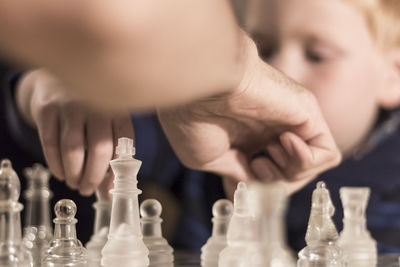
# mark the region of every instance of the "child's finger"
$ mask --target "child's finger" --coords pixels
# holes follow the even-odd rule
[[[239,151],[234,149],[230,149],[213,161],[205,164],[201,166],[201,170],[206,171],[215,172],[222,176],[230,178],[236,181],[242,181],[247,182],[255,179],[254,175],[249,165],[247,157],[243,153]]]
[[[291,157],[291,159],[295,161],[298,166],[302,168],[306,168],[312,165],[313,161],[313,156],[312,152],[313,152],[308,144],[303,141],[300,137],[295,134],[291,132],[286,132],[282,134],[281,133],[280,140],[282,145],[285,150]]]
[[[60,134],[61,135],[60,140],[61,158],[67,185],[73,189],[77,189],[85,163],[85,147],[84,136],[85,132],[84,128],[85,122],[85,117],[81,115],[82,110],[76,107],[69,107],[59,113],[61,122],[60,125],[61,129]]]
[[[45,112],[37,121],[37,127],[45,158],[48,166],[50,170],[54,175],[54,176],[60,180],[65,180],[64,170],[61,158],[60,145],[60,136],[59,117],[56,111],[52,110],[52,112]]]
[[[288,153],[293,155],[292,159],[294,164],[288,164],[288,168],[285,169],[285,172],[290,179],[297,180],[302,179],[305,177],[315,176],[319,173],[334,166],[340,162],[340,153],[338,158],[328,150],[324,148],[318,147],[306,142],[301,138],[295,134],[290,132],[285,132],[280,138],[282,145]]]
[[[104,178],[98,187],[96,191],[97,198],[100,200],[112,199],[112,195],[108,192],[113,188],[114,175],[112,171],[110,170],[108,170],[105,175]]]
[[[115,147],[118,143],[118,139],[123,137],[127,137],[133,139],[134,145],[135,147],[135,137],[134,128],[130,115],[128,115],[130,114],[122,116],[116,117],[112,119],[112,130],[114,145],[114,149],[115,151]]]
[[[109,166],[109,162],[112,158],[113,154],[113,140],[111,120],[104,116],[96,114],[94,115],[90,115],[86,124],[86,138],[88,146],[87,153],[86,164],[81,178],[79,182],[79,190],[82,195],[91,195],[101,182]]]
[[[272,159],[280,168],[284,169],[287,165],[289,160],[289,156],[288,154],[283,147],[279,142],[273,142],[269,144],[268,144],[266,148],[267,151],[269,155]]]
[[[334,143],[333,144],[331,139],[324,135],[318,135],[313,138],[309,141],[307,141],[307,144],[310,149],[312,157],[312,163],[318,166],[324,166],[324,169],[329,169],[327,168],[333,167],[339,164],[341,160],[341,154]],[[332,147],[336,147],[337,153],[332,153]]]
[[[235,199],[234,198],[234,193],[237,187],[237,185],[239,181],[233,179],[229,177],[222,177],[223,181],[223,187],[227,198],[231,200]]]
[[[285,180],[286,178],[284,175],[274,163],[269,159],[265,157],[257,157],[251,161],[250,165],[252,169],[252,170],[258,179],[265,182],[270,182],[280,180]]]

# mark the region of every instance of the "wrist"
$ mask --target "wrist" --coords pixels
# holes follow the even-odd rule
[[[236,95],[247,90],[253,84],[255,79],[260,77],[260,69],[262,60],[259,57],[257,48],[253,40],[241,29],[239,32],[239,43],[237,47],[236,64],[235,83],[231,84],[232,86],[228,87],[223,91],[211,97],[212,98],[219,99]]]
[[[240,66],[242,72],[240,81],[237,87],[233,89],[240,92],[246,90],[253,82],[259,75],[260,62],[261,60],[259,57],[257,48],[255,43],[247,34],[242,31],[241,35],[242,35],[241,45],[239,57]]]
[[[299,124],[305,120],[307,116],[306,112],[298,103],[308,103],[310,92],[267,63],[259,56],[256,44],[250,37],[243,33],[243,45],[240,59],[243,71],[241,80],[238,85],[228,95],[234,107],[241,99],[246,99],[244,102],[253,103],[252,107],[245,105],[248,110],[242,108],[239,112],[247,114],[251,110],[256,113],[261,114],[269,114],[271,120],[275,115],[277,121],[284,119],[290,124]],[[283,114],[281,111],[277,113],[277,109],[294,111],[291,115],[285,114],[289,117],[282,118]],[[284,103],[288,103],[288,107],[283,107]]]

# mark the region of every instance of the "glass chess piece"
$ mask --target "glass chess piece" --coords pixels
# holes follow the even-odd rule
[[[137,174],[141,165],[141,161],[134,159],[135,150],[133,146],[133,140],[128,138],[119,138],[116,150],[118,158],[111,161],[110,163],[115,176],[114,185],[114,189],[110,191],[113,195],[110,226],[110,231],[108,236],[108,240],[102,251],[101,267],[133,267],[145,267],[149,265],[149,251],[144,244],[140,224],[138,196],[141,192],[137,187]]]
[[[257,227],[256,216],[253,206],[255,203],[250,200],[254,199],[248,195],[252,193],[249,192],[247,186],[244,182],[240,182],[234,194],[234,210],[229,225],[227,235],[227,246],[219,253],[219,267],[247,267],[262,266],[262,261],[261,242]]]
[[[87,267],[87,252],[80,241],[77,239],[76,228],[77,219],[75,217],[77,210],[75,203],[71,200],[63,199],[56,203],[54,210],[55,210],[56,217],[54,220],[55,227],[53,240],[50,242],[48,250],[43,254],[42,267]]]
[[[213,223],[212,234],[205,244],[201,249],[201,267],[218,267],[219,254],[227,245],[227,233],[229,225],[230,220],[233,212],[233,205],[231,201],[226,199],[220,199],[213,204],[212,211],[213,217],[212,221]]]
[[[27,180],[27,188],[24,193],[26,201],[25,224],[23,240],[24,245],[30,250],[34,262],[34,266],[40,266],[41,264],[43,253],[47,250],[49,243],[52,239],[52,228],[50,216],[50,204],[49,202],[52,196],[52,193],[49,188],[50,172],[40,164],[34,164],[32,168],[24,168],[24,174]]]
[[[370,189],[367,187],[342,187],[340,190],[340,195],[344,211],[344,216],[343,223],[344,227],[339,239],[338,244],[344,251],[349,261],[349,266],[375,267],[377,263],[377,248],[376,241],[371,236],[366,226],[366,209],[370,193]]]
[[[300,251],[298,255],[299,257],[297,267],[347,267],[347,261],[341,248],[336,244],[339,236],[331,217],[333,216],[335,209],[332,203],[329,192],[324,182],[318,182],[316,188],[313,192],[312,197],[312,206],[305,239],[307,246]]]
[[[169,245],[167,241],[162,235],[162,229],[161,225],[162,221],[161,217],[162,209],[160,202],[154,199],[147,199],[141,203],[140,207],[141,221],[142,232],[143,236],[143,240],[145,244],[149,250],[150,267],[173,267],[174,257],[173,252],[173,248]]]
[[[86,246],[88,253],[88,267],[101,267],[101,259],[102,255],[101,252],[105,245],[108,239],[111,211],[111,201],[106,195],[102,195],[99,191],[96,191],[96,196],[97,200],[93,206],[95,210],[95,219],[94,232]]]
[[[261,239],[263,267],[292,267],[296,266],[296,261],[293,253],[286,244],[285,223],[285,216],[287,207],[288,197],[285,189],[283,185],[279,183],[252,183],[249,189],[254,195],[254,207],[259,210],[256,212],[259,232]]]
[[[20,181],[12,166],[11,162],[7,159],[3,159],[0,164],[0,267],[33,267],[33,260],[31,254],[22,243],[21,223],[20,214],[23,208],[22,204],[18,202],[20,194]]]

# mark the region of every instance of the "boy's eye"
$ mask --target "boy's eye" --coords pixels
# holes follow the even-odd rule
[[[322,54],[310,49],[307,49],[305,53],[306,59],[311,62],[317,64],[318,64],[322,63],[325,59],[325,58]]]

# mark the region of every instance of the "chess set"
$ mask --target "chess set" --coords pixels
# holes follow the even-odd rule
[[[141,192],[137,187],[137,174],[142,162],[133,158],[135,151],[131,138],[120,138],[116,150],[117,158],[110,162],[115,178],[112,200],[97,192],[97,200],[95,204],[95,230],[89,242],[84,246],[79,240],[76,233],[77,220],[75,216],[78,208],[72,200],[64,199],[58,201],[55,206],[54,232],[51,223],[49,201],[52,194],[48,185],[50,175],[49,170],[38,164],[24,170],[24,174],[28,181],[28,188],[23,194],[26,200],[25,228],[21,229],[20,213],[23,208],[19,201],[21,187],[19,179],[8,159],[1,160],[0,173],[0,267],[179,267],[295,267],[386,267],[399,266],[398,255],[377,255],[376,241],[372,238],[366,227],[366,217],[365,213],[370,193],[369,188],[361,187],[344,187],[339,190],[344,209],[344,230],[339,234],[332,220],[335,209],[332,203],[329,190],[324,182],[319,182],[312,195],[312,205],[305,239],[307,246],[300,251],[296,257],[286,244],[284,230],[284,218],[288,198],[282,185],[275,183],[264,184],[258,183],[249,184],[239,183],[234,195],[234,203],[224,198],[215,202],[212,209],[213,219],[212,235],[202,248],[200,255],[174,251],[162,234],[162,205],[155,199],[147,199],[139,205],[138,196]]]

